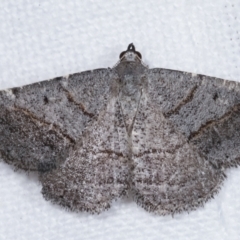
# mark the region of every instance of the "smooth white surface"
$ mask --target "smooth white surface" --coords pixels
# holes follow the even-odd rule
[[[0,5],[0,89],[19,86],[26,84],[86,70],[105,67],[112,67],[118,60],[119,53],[125,49],[129,43],[133,42],[137,50],[141,52],[145,63],[151,68],[160,67],[204,74],[231,80],[240,81],[240,2],[236,0],[217,0],[213,1],[205,0],[181,0],[175,1],[166,0],[130,1],[124,0],[114,1],[98,0],[94,1],[62,0],[37,1],[23,0],[16,1],[10,0],[1,0]],[[227,171],[228,177],[219,194],[202,208],[194,212],[173,216],[161,217],[155,216],[146,212],[129,199],[120,200],[113,204],[112,208],[108,211],[96,216],[83,213],[76,214],[65,210],[44,200],[40,192],[41,187],[35,176],[25,174],[21,172],[14,172],[10,166],[0,162],[0,239],[14,240],[19,239],[58,239],[105,239],[202,239],[240,239],[240,168]]]

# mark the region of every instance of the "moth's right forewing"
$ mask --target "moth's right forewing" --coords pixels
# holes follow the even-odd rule
[[[46,171],[56,167],[65,160],[69,153],[69,149],[78,141],[87,127],[101,111],[107,103],[110,90],[112,73],[110,69],[101,69],[86,72],[73,74],[66,77],[61,77],[17,88],[0,91],[0,152],[3,160],[19,169]]]

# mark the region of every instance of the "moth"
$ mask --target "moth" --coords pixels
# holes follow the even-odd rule
[[[92,213],[99,213],[109,208],[113,200],[130,195],[136,203],[148,211],[160,215],[172,214],[194,210],[212,198],[219,190],[226,176],[225,170],[240,165],[240,83],[207,76],[160,68],[150,69],[142,62],[140,54],[131,43],[126,50],[120,54],[120,60],[113,68],[99,69],[69,75],[24,86],[0,91],[0,158],[15,168],[38,173],[44,198],[73,211],[86,211]]]

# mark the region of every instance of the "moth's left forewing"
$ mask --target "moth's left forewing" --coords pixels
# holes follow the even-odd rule
[[[202,154],[213,164],[218,168],[236,166],[240,164],[240,84],[236,82],[200,75],[165,69],[150,69],[149,73],[151,77],[149,81],[149,90],[151,93],[150,97],[153,102],[163,113],[193,145],[197,147]]]

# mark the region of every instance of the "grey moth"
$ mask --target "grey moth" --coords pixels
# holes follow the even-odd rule
[[[92,213],[99,213],[109,208],[113,200],[126,196],[132,197],[135,202],[146,210],[161,215],[172,214],[194,210],[205,203],[218,192],[226,176],[225,170],[240,165],[240,83],[201,75],[160,68],[149,69],[141,60],[141,55],[131,43],[125,51],[121,53],[118,63],[112,68],[100,69],[78,73],[24,86],[0,91],[0,157],[7,163],[13,165],[15,169],[38,172],[44,198],[73,211],[86,211]]]

